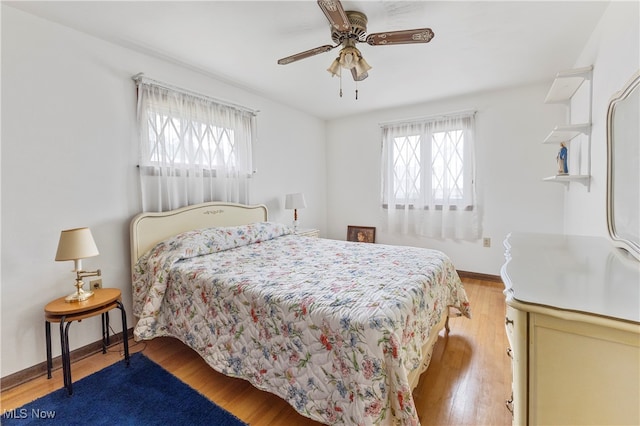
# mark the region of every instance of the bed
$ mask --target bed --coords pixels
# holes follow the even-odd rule
[[[136,341],[162,336],[174,336],[199,353],[212,368],[226,375],[243,378],[259,388],[280,396],[302,415],[326,424],[389,425],[396,424],[419,425],[412,394],[421,374],[428,366],[438,334],[448,322],[450,307],[459,315],[470,316],[468,299],[452,263],[442,252],[427,249],[341,241],[297,235],[286,225],[269,222],[266,207],[212,202],[161,213],[142,213],[131,221],[131,253]]]

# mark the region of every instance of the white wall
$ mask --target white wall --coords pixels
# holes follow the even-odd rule
[[[589,190],[579,184],[570,184],[565,201],[565,232],[568,234],[608,236],[606,217],[607,157],[606,124],[607,110],[611,97],[625,85],[634,73],[640,69],[640,2],[614,2],[610,4],[578,60],[575,68],[593,65],[592,96],[591,165],[591,185]],[[578,108],[584,108],[577,100],[573,105],[577,113],[584,113]]]
[[[563,189],[561,185],[541,181],[543,177],[555,174],[557,147],[541,144],[554,125],[566,118],[564,106],[542,104],[551,81],[541,84],[487,93],[481,93],[432,103],[385,110],[330,122],[327,129],[328,143],[328,237],[344,239],[348,225],[376,226],[377,230],[376,240],[381,243],[436,248],[448,254],[458,269],[497,275],[504,261],[502,241],[510,231],[524,231],[558,233],[562,231],[563,203]],[[476,110],[476,182],[482,216],[483,235],[492,239],[492,246],[484,249],[481,240],[468,242],[390,235],[383,230],[383,213],[379,206],[380,180],[380,134],[379,123],[406,118],[434,115],[469,109]],[[366,102],[366,93],[360,101]],[[427,81],[424,90],[429,90]]]
[[[325,177],[325,122],[181,66],[125,49],[19,11],[2,4],[2,133],[1,184],[2,204],[1,320],[1,378],[46,360],[43,307],[50,300],[72,292],[72,262],[54,262],[60,230],[89,225],[100,251],[99,256],[84,261],[86,269],[102,268],[104,286],[121,288],[132,326],[129,256],[129,221],[141,209],[136,169],[135,88],[131,76],[142,71],[149,77],[259,110],[259,139],[256,149],[257,174],[253,182],[251,202],[268,204],[271,219],[289,223],[293,212],[283,210],[284,195],[289,192],[305,192],[308,208],[301,212],[305,225],[325,229],[326,182]],[[70,326],[71,350],[100,340],[100,319],[93,318]],[[59,354],[58,333],[54,326],[53,339],[54,356]],[[120,330],[119,319],[112,315],[115,330]]]

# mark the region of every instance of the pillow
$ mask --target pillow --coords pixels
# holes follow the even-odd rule
[[[218,252],[267,240],[291,233],[291,229],[285,225],[269,222],[259,222],[252,224],[228,227],[219,227],[198,229],[184,232],[156,245],[150,252],[151,257],[170,252],[171,258],[175,261]]]

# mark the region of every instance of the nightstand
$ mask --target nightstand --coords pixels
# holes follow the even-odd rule
[[[296,235],[312,237],[319,237],[319,229],[300,229],[295,232]]]
[[[74,321],[80,321],[100,314],[102,318],[102,339],[103,353],[106,353],[106,348],[109,343],[109,311],[116,308],[120,309],[122,320],[122,336],[124,348],[125,364],[129,366],[129,357],[126,318],[126,313],[121,300],[121,290],[112,288],[94,289],[94,295],[85,301],[77,302],[66,302],[64,297],[59,298],[47,304],[44,309],[45,313],[45,325],[47,360],[47,378],[51,379],[52,362],[51,339],[51,322],[60,323],[60,331],[61,351],[64,385],[70,396],[73,392],[72,387],[70,356],[68,336],[69,325]]]

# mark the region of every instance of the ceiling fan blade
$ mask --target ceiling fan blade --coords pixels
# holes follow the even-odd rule
[[[368,73],[366,72],[362,73],[358,78],[357,73],[358,72],[354,69],[356,68],[351,68],[351,73],[354,81],[361,81],[365,80],[368,76]]]
[[[339,0],[318,0],[317,2],[319,6],[324,13],[330,23],[334,29],[340,32],[348,32],[351,27],[349,20]]]
[[[369,34],[366,39],[366,42],[370,45],[386,45],[401,44],[424,43],[430,42],[434,35],[433,31],[429,28],[420,28],[422,29],[404,30]]]
[[[287,64],[303,59],[322,53],[329,51],[336,47],[331,45],[325,45],[319,47],[302,52],[283,58],[278,60],[277,63],[283,65]]]

